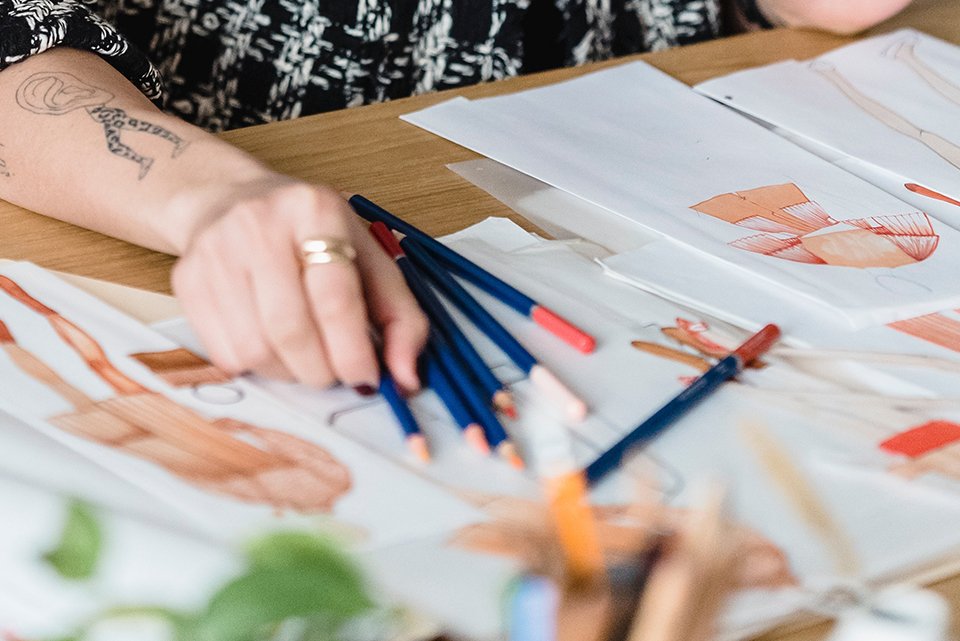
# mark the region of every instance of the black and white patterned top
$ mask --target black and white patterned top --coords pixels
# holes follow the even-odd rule
[[[162,98],[167,110],[205,128],[216,131],[512,76],[554,66],[576,64],[644,50],[654,50],[716,37],[720,32],[719,0],[0,0],[0,69],[32,55],[60,45],[98,53],[154,100]]]

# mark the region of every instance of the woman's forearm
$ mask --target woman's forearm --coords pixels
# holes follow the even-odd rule
[[[232,184],[247,184],[271,173],[248,155],[205,132],[161,112],[128,81],[98,56],[70,49],[55,49],[15,64],[0,73],[0,197],[34,211],[168,253],[182,254],[210,211],[204,204],[225,198]]]
[[[841,34],[850,34],[857,33],[873,26],[893,16],[909,5],[912,0],[758,0],[758,7],[771,22],[788,27],[805,27],[823,30]]]

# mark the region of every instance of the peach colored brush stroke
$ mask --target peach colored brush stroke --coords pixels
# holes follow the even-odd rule
[[[131,354],[131,358],[141,363],[157,376],[173,387],[192,387],[213,384],[223,384],[232,381],[230,376],[193,352],[184,348],[158,352],[147,352]]]
[[[888,324],[890,328],[950,350],[960,353],[960,321],[951,318],[941,313],[935,313]]]

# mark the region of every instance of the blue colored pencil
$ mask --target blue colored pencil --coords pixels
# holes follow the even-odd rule
[[[348,200],[360,217],[372,222],[381,222],[386,226],[418,241],[450,270],[471,282],[533,321],[548,331],[584,353],[591,353],[595,348],[596,342],[593,337],[555,312],[549,309],[430,236],[421,230],[359,195],[354,195]]]
[[[374,223],[371,227],[371,232],[394,259],[406,279],[411,290],[425,312],[450,344],[455,348],[495,407],[503,411],[512,418],[516,418],[516,410],[512,396],[492,373],[487,365],[444,306],[408,259],[391,231],[381,223]]]
[[[499,421],[491,410],[481,390],[474,381],[471,370],[467,364],[462,361],[462,354],[452,348],[443,334],[436,326],[432,324],[429,340],[435,347],[436,353],[451,379],[461,392],[469,409],[482,426],[489,445],[501,456],[516,467],[523,468],[523,462]],[[371,226],[371,232],[384,249],[397,263],[416,295],[417,274],[413,271],[396,239],[386,226],[375,223]]]
[[[406,443],[415,456],[425,462],[430,462],[429,450],[425,439],[413,414],[397,387],[395,382],[386,369],[382,367],[379,387],[379,391],[390,407],[394,414],[404,435]]]
[[[562,407],[565,414],[572,420],[582,420],[587,412],[587,405],[570,390],[546,367],[538,362],[536,358],[459,283],[433,258],[414,237],[406,237],[399,242],[409,258],[446,298],[453,302],[475,326],[485,333],[530,379],[534,385]]]
[[[776,325],[767,325],[728,356],[721,360],[661,408],[586,467],[585,471],[588,483],[594,484],[620,465],[624,457],[632,448],[650,440],[661,433],[720,387],[724,382],[737,375],[748,364],[767,351],[779,339],[780,331]]]
[[[434,391],[446,407],[451,416],[461,429],[467,442],[482,454],[490,454],[490,446],[485,437],[483,428],[473,417],[460,391],[454,384],[436,352],[436,348],[432,343],[428,343],[425,353],[425,371],[427,386]]]
[[[442,334],[433,329],[428,342],[432,345],[439,360],[449,375],[450,379],[462,394],[468,409],[481,426],[489,446],[513,466],[522,469],[524,465],[501,423],[485,401],[481,392],[473,380],[468,369],[459,357],[458,353],[448,344]]]

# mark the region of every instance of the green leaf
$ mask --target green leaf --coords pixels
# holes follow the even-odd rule
[[[249,570],[217,591],[206,610],[191,623],[190,637],[199,641],[254,641],[269,637],[271,631],[285,620],[296,619],[313,622],[331,638],[345,622],[372,609],[374,604],[367,595],[361,574],[350,559],[325,537],[303,532],[278,532],[266,536],[254,542],[248,550]]]
[[[100,526],[91,507],[82,501],[74,500],[69,505],[65,524],[57,547],[43,555],[43,559],[64,578],[74,580],[87,579],[93,574],[102,551],[102,534]]]
[[[196,639],[204,641],[249,641],[260,638],[269,627],[292,618],[314,617],[329,620],[332,627],[338,627],[348,620],[369,610],[373,605],[355,574],[348,582],[336,572],[330,573],[315,567],[288,567],[256,567],[223,587],[212,599],[204,615],[197,620]]]
[[[340,580],[360,582],[360,574],[349,557],[340,551],[332,541],[325,537],[305,532],[277,532],[265,536],[253,542],[248,551],[247,556],[252,568],[307,568],[326,572]]]

